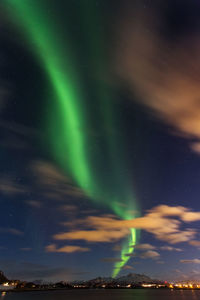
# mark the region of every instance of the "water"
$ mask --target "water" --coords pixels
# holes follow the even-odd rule
[[[194,290],[183,290],[185,291],[177,290],[118,290],[74,290],[70,291],[56,291],[30,292],[12,293],[0,294],[0,300],[34,300],[32,299],[40,300],[82,300],[80,299],[87,300],[121,300],[170,300],[196,300],[200,299],[200,291]]]

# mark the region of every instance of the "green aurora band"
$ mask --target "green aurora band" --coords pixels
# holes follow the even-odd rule
[[[90,128],[93,128],[92,114],[86,105],[88,95],[84,88],[84,80],[79,69],[78,54],[69,46],[74,43],[69,32],[62,34],[62,30],[59,26],[59,22],[54,14],[46,13],[53,1],[29,0],[2,0],[11,19],[20,27],[26,38],[31,49],[44,70],[49,87],[52,91],[47,98],[47,118],[46,123],[47,135],[50,147],[51,156],[56,162],[71,178],[75,184],[81,188],[88,197],[99,205],[109,206],[116,215],[127,220],[135,217],[133,211],[137,209],[136,204],[132,202],[135,199],[128,176],[120,175],[126,168],[125,157],[122,143],[118,144],[117,137],[110,137],[109,128],[117,128],[115,109],[110,100],[115,96],[102,80],[93,79],[94,91],[89,98],[95,97],[99,104],[98,120],[101,127],[96,126],[96,130],[103,129],[104,134],[102,142],[106,145],[105,155],[107,159],[105,163],[101,147],[94,148],[88,146],[94,144],[94,139],[90,133]],[[86,44],[89,70],[92,75],[96,70],[102,75],[106,60],[102,50],[102,33],[99,28],[100,16],[94,1],[85,1],[80,0],[79,3],[76,21],[80,23],[82,42]],[[134,249],[133,245],[136,243],[136,229],[131,229],[130,235],[122,246],[121,257],[122,261],[115,264],[112,276],[115,278],[128,261]],[[102,171],[101,167],[102,163],[108,164],[108,169]],[[121,206],[121,201],[127,204]]]

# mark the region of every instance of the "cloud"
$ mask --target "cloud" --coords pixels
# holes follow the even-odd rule
[[[119,240],[128,235],[130,231],[130,228],[142,229],[154,235],[159,240],[165,241],[170,244],[174,244],[182,242],[187,242],[194,239],[196,232],[193,228],[180,229],[183,223],[188,223],[200,220],[200,212],[192,212],[190,209],[180,206],[173,207],[165,205],[160,205],[153,208],[146,213],[143,217],[139,217],[131,220],[121,220],[112,215],[94,216],[89,216],[84,219],[77,220],[75,225],[79,227],[76,231],[75,228],[71,231],[55,234],[53,238],[57,240],[83,240],[89,242],[114,242]],[[80,226],[83,229],[79,230]],[[68,223],[64,225],[69,225]]]
[[[46,249],[46,252],[63,253],[69,253],[82,252],[86,252],[90,251],[90,249],[85,247],[75,246],[72,245],[64,246],[60,248],[55,248],[57,247],[53,244],[46,246],[45,251]]]
[[[166,264],[164,263],[166,262],[162,261],[157,260],[156,263],[159,264]]]
[[[200,271],[198,270],[192,270],[191,273],[194,274],[200,274]]]
[[[185,260],[180,260],[181,263],[191,263],[200,264],[200,259],[183,259]]]
[[[112,230],[108,231],[104,230],[85,230],[76,231],[61,233],[54,235],[54,239],[59,240],[84,240],[88,242],[113,242],[120,239],[129,234],[129,229],[125,228],[126,229],[116,230]]]
[[[129,265],[126,265],[121,268],[124,270],[128,270],[135,269],[133,267]]]
[[[30,200],[26,201],[26,203],[27,204],[32,207],[35,208],[41,208],[42,204],[40,201],[33,200]]]
[[[190,212],[187,210],[186,210],[181,217],[181,219],[185,222],[190,222],[199,221],[200,219],[200,212]]]
[[[29,185],[22,184],[19,180],[19,176],[8,175],[6,176],[0,174],[0,193],[8,196],[21,195],[25,195],[31,193],[36,195],[36,197],[42,197],[42,200],[47,199],[53,199],[52,200],[65,202],[66,204],[60,207],[60,211],[64,213],[71,212],[76,210],[75,205],[67,204],[67,201],[71,201],[77,198],[83,197],[83,194],[81,190],[72,184],[67,176],[66,176],[58,169],[54,165],[49,163],[45,161],[33,161],[30,166],[31,172],[28,177]],[[25,201],[26,204],[33,207],[38,208],[42,207],[42,201],[35,200],[31,200]]]
[[[1,176],[0,183],[0,192],[3,194],[10,196],[18,194],[24,194],[28,192],[28,191],[27,187],[26,187],[21,184],[17,182],[16,182],[15,178],[10,176],[11,177],[5,177]]]
[[[115,246],[111,249],[114,251],[121,251],[122,250],[122,246],[120,245],[113,245]]]
[[[191,150],[193,150],[195,152],[200,153],[200,142],[193,142],[190,146]]]
[[[21,231],[17,229],[13,228],[3,228],[1,227],[0,229],[0,233],[11,234],[18,236],[22,236],[24,233]]]
[[[81,214],[91,215],[94,214],[98,213],[98,210],[96,209],[83,209],[85,210],[81,210]]]
[[[41,137],[41,133],[34,129],[30,127],[17,123],[13,121],[12,122],[4,120],[0,120],[1,137],[0,141],[0,145],[6,148],[12,148],[10,149],[20,150],[20,151],[31,147],[31,146],[35,140]]]
[[[182,273],[182,271],[178,269],[174,269],[173,271],[177,273]]]
[[[174,251],[181,252],[182,250],[182,249],[169,246],[164,246],[160,247],[161,250],[168,251]]]
[[[30,127],[17,123],[13,121],[11,122],[4,120],[0,120],[0,126],[1,128],[6,130],[11,133],[15,133],[17,135],[27,137],[33,136],[31,137],[37,137],[39,133],[38,132],[38,131]]]
[[[189,241],[189,244],[193,246],[200,247],[200,241],[196,240],[191,240],[193,241]]]
[[[138,101],[151,109],[155,116],[167,124],[174,128],[177,133],[187,138],[191,141],[191,149],[200,153],[200,92],[199,88],[200,66],[200,59],[199,55],[200,47],[199,37],[200,29],[199,23],[194,12],[199,10],[199,4],[195,1],[191,1],[190,10],[190,14],[186,14],[188,2],[182,0],[180,9],[185,11],[179,15],[188,15],[185,25],[187,22],[187,30],[183,33],[185,26],[180,27],[182,29],[170,35],[166,33],[171,30],[170,8],[176,13],[172,6],[174,1],[169,1],[167,6],[159,4],[159,0],[155,2],[145,10],[135,1],[130,6],[130,1],[127,1],[124,10],[120,11],[120,16],[116,22],[115,32],[116,40],[115,44],[114,67],[116,73],[121,82],[127,86],[134,94],[134,100]],[[188,18],[192,14],[194,18]],[[193,144],[194,139],[198,140]]]
[[[148,258],[157,259],[161,256],[160,255],[157,251],[150,250],[145,252],[144,252],[139,256],[144,259]]]
[[[130,257],[136,257],[137,256],[135,252],[131,253],[126,253],[125,256]]]
[[[156,247],[149,244],[139,244],[137,245],[133,245],[134,248],[140,250],[154,250]]]
[[[58,208],[59,210],[60,211],[61,211],[67,214],[75,213],[77,210],[78,209],[77,206],[69,204],[64,204],[66,205],[62,205]]]
[[[48,162],[44,161],[34,161],[32,164],[32,169],[34,176],[36,180],[36,186],[40,189],[40,193],[41,193],[48,198],[52,199],[53,200],[65,200],[69,197],[78,197],[82,196],[83,198],[83,194],[81,190],[73,185],[67,176],[66,176],[57,168],[52,164]]]
[[[119,258],[104,258],[100,261],[111,263],[113,263],[122,262],[123,260]]]

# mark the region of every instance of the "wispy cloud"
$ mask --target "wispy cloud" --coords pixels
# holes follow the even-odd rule
[[[126,265],[121,268],[124,270],[130,270],[135,269],[133,267],[129,265]]]
[[[64,246],[60,248],[57,248],[55,244],[51,244],[51,245],[46,246],[45,251],[46,249],[46,252],[63,253],[68,253],[83,252],[87,252],[91,250],[89,248],[77,246],[71,245]]]
[[[44,161],[33,161],[31,170],[32,169],[36,182],[35,182],[37,187],[44,196],[53,200],[67,200],[68,197],[78,197],[82,196],[83,198],[83,194],[81,190],[73,185],[67,176],[62,173],[59,169],[52,164],[48,162]]]
[[[17,123],[13,121],[8,121],[1,119],[0,120],[0,126],[1,136],[0,145],[3,147],[10,149],[21,150],[19,151],[29,148],[36,139],[41,138],[41,133],[36,130],[33,128]]]
[[[24,233],[21,231],[17,229],[13,228],[4,228],[0,227],[0,233],[12,234],[18,236],[22,236]]]
[[[138,245],[133,245],[134,248],[140,250],[152,250],[156,249],[156,247],[150,244],[136,244]]]
[[[39,133],[38,132],[38,131],[33,128],[23,125],[19,123],[13,122],[15,121],[9,122],[5,120],[0,120],[0,128],[1,128],[5,130],[10,133],[13,133],[19,136],[28,137],[37,137]]]
[[[146,259],[147,258],[156,259],[160,258],[160,255],[157,251],[149,250],[145,252],[143,252],[140,256],[141,258]]]
[[[121,251],[122,250],[122,246],[120,245],[113,245],[115,246],[111,249],[114,251]]]
[[[34,161],[30,163],[30,167],[28,177],[28,184],[24,184],[19,180],[19,176],[15,176],[12,174],[6,176],[2,174],[0,180],[0,193],[1,193],[7,196],[24,195],[31,192],[37,199],[29,200],[24,200],[25,203],[31,207],[40,208],[43,204],[44,199],[48,199],[52,200],[59,201],[66,204],[60,205],[60,211],[64,213],[71,213],[76,211],[76,205],[69,203],[76,198],[80,199],[83,195],[82,191],[74,185],[72,183],[67,176],[52,164],[48,162],[44,161]],[[42,198],[42,200],[37,200],[38,197]],[[22,131],[26,129],[22,129]]]
[[[181,252],[182,250],[183,249],[173,247],[171,246],[164,246],[160,247],[161,250],[168,251],[172,251]]]
[[[14,195],[19,194],[23,194],[27,193],[28,190],[27,187],[26,187],[15,180],[15,178],[10,176],[11,177],[4,177],[2,176],[0,180],[0,192],[3,194],[11,196]]]
[[[35,200],[29,200],[25,201],[26,204],[34,208],[41,208],[42,204],[42,202]]]
[[[195,246],[200,248],[200,241],[196,240],[193,240],[189,242],[190,245]]]
[[[183,259],[179,261],[182,263],[191,263],[200,264],[200,259]]]
[[[120,11],[120,17],[116,24],[116,36],[117,42],[115,43],[116,51],[114,67],[117,74],[134,94],[134,99],[136,99],[151,109],[158,118],[171,126],[179,134],[191,140],[191,148],[198,153],[200,152],[200,93],[199,88],[200,66],[200,61],[199,52],[200,48],[199,37],[200,27],[195,17],[193,21],[190,18],[190,25],[191,31],[187,30],[183,35],[181,31],[179,36],[171,42],[168,35],[165,36],[164,32],[167,32],[167,25],[171,26],[170,19],[167,19],[165,10],[166,6],[159,5],[157,1],[145,10],[134,1],[130,6],[130,1],[127,1],[124,11]],[[199,10],[199,7],[196,1],[192,1],[190,9]],[[165,14],[165,18],[161,17]]]
[[[70,204],[64,204],[66,205],[62,205],[58,207],[58,210],[62,212],[63,213],[68,214],[72,214],[76,212],[77,212],[78,208],[77,206]]]
[[[20,248],[21,251],[23,251],[27,252],[32,250],[32,248],[26,247],[24,248]]]

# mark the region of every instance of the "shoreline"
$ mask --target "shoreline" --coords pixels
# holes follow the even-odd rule
[[[38,292],[63,291],[82,290],[162,290],[183,291],[188,290],[186,291],[200,290],[199,288],[167,288],[169,287],[163,288],[142,288],[138,287],[132,288],[122,288],[124,287],[116,288],[93,288],[86,287],[82,288],[63,288],[45,289],[21,289],[5,290],[1,290],[0,293],[12,293],[31,292]]]

